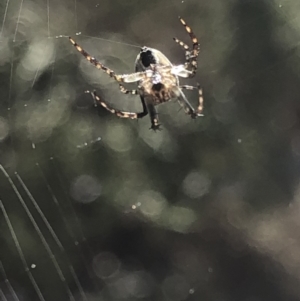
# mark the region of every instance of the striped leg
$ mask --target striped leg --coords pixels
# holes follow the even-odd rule
[[[139,94],[138,90],[128,90],[121,84],[119,84],[119,88],[122,93],[126,94],[130,94],[135,95]]]
[[[111,107],[106,103],[97,95],[95,91],[91,92],[92,91],[87,91],[84,93],[88,93],[91,94],[96,104],[98,104],[98,103],[105,108],[105,109],[121,118],[125,118],[136,119],[142,118],[148,114],[148,112],[145,104],[142,101],[143,108],[143,112],[138,113],[128,112],[117,110]]]
[[[191,58],[192,56],[191,51],[188,45],[183,42],[175,37],[173,38],[175,42],[181,46],[185,51],[185,57],[186,61],[185,64],[185,68],[187,68],[188,69],[191,65]],[[189,75],[189,77],[193,77],[194,75],[194,73],[191,74],[193,75]]]
[[[189,52],[190,54],[189,47],[189,46],[180,40],[175,37],[173,38],[175,42],[181,46],[184,50]]]
[[[91,63],[98,69],[100,69],[104,71],[111,77],[115,79],[116,81],[129,83],[136,82],[140,80],[145,77],[145,73],[143,72],[138,72],[130,74],[118,75],[112,70],[105,66],[96,59],[89,54],[80,46],[70,37],[69,38],[70,42],[72,43],[77,50],[79,52]]]
[[[199,54],[200,50],[200,47],[197,39],[195,35],[192,30],[180,16],[179,19],[182,24],[185,28],[191,39],[193,44],[192,50],[190,51],[188,46],[184,43],[176,38],[174,38],[175,42],[177,43],[186,50],[186,61],[187,59],[186,65],[191,66],[192,76],[194,76],[197,70],[197,58]]]
[[[150,129],[155,131],[159,131],[161,130],[160,126],[161,126],[159,122],[158,113],[154,105],[150,102],[148,102],[147,105],[148,110],[151,122],[151,126]]]
[[[193,86],[186,85],[180,86],[181,89],[192,90],[198,90],[198,97],[199,95],[198,102],[198,106],[196,112],[200,117],[202,115],[203,107],[203,101],[204,103],[203,95],[203,91],[199,84],[197,84],[197,87]]]

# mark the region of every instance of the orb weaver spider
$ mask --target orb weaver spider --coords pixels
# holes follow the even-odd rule
[[[122,118],[128,118],[135,119],[142,118],[149,113],[151,121],[151,129],[159,131],[160,127],[156,106],[162,103],[167,102],[174,98],[176,98],[187,114],[193,119],[203,115],[203,97],[202,90],[197,83],[197,87],[185,85],[180,86],[178,77],[191,78],[195,76],[197,69],[197,60],[200,50],[198,41],[192,30],[181,17],[178,18],[191,38],[193,45],[191,51],[189,46],[176,38],[174,38],[175,42],[179,44],[185,51],[186,63],[178,65],[173,65],[165,55],[158,50],[146,46],[142,47],[136,59],[135,66],[135,73],[119,75],[112,70],[105,66],[89,54],[70,37],[69,40],[84,57],[97,68],[105,71],[108,75],[119,83],[120,91],[125,94],[136,94],[140,95],[143,111],[138,113],[128,112],[118,110],[111,107],[94,92],[85,91],[91,94],[95,102],[99,104],[112,113]],[[197,89],[199,97],[198,99],[199,103],[196,111],[191,105],[182,91],[184,89],[192,90]],[[138,86],[136,90],[128,90],[120,83],[133,83],[138,82]]]

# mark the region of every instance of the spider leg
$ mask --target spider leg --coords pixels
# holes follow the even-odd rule
[[[193,72],[186,69],[186,64],[184,65],[178,65],[173,66],[171,70],[171,74],[181,77],[186,78],[190,78],[194,76]]]
[[[203,116],[202,111],[203,107],[203,101],[201,102],[200,98],[203,100],[202,95],[202,91],[200,88],[199,93],[199,105],[197,109],[198,110],[195,110],[187,99],[185,95],[180,88],[176,87],[174,87],[173,90],[174,93],[177,98],[179,103],[183,108],[186,114],[190,115],[192,119],[193,118],[194,119],[200,116]],[[188,86],[186,87],[190,87],[192,86]]]
[[[187,85],[183,85],[179,86],[179,88],[184,89],[190,90],[194,90],[197,89],[198,91],[199,87],[197,86],[198,87]]]
[[[77,50],[79,52],[91,63],[98,69],[100,69],[104,71],[112,78],[119,82],[124,82],[129,83],[136,82],[140,80],[145,77],[145,73],[143,72],[138,72],[130,74],[118,75],[112,70],[105,66],[96,59],[89,54],[79,45],[70,37],[69,38],[70,42],[72,43]]]
[[[106,103],[97,95],[95,91],[91,92],[92,91],[88,91],[84,92],[87,93],[91,94],[95,102],[98,103],[105,108],[105,109],[121,118],[125,118],[136,119],[142,118],[148,114],[147,108],[144,102],[142,101],[143,108],[143,112],[138,113],[128,112],[117,110],[111,107]]]
[[[151,98],[146,98],[146,102],[142,95],[141,98],[142,102],[146,103],[147,109],[150,117],[151,123],[151,127],[149,128],[155,131],[160,130],[161,130],[159,122],[158,113],[153,103]]]
[[[119,84],[119,88],[122,93],[126,94],[130,94],[135,95],[139,94],[138,90],[129,90],[125,88],[122,84]]]
[[[193,86],[185,85],[178,87],[182,89],[193,90],[198,90],[198,103],[199,103],[197,108],[197,112],[200,113],[203,111],[203,101],[204,103],[203,95],[203,91],[199,84],[197,84],[197,87]]]
[[[173,38],[175,42],[181,46],[185,51],[185,60],[186,58],[185,67],[186,69],[189,68],[189,67],[191,63],[191,52],[189,46],[180,40],[175,37]],[[192,74],[190,75],[188,76],[191,77],[194,75]]]
[[[189,46],[180,40],[175,37],[173,38],[175,42],[181,46],[185,51],[189,51]]]
[[[185,28],[191,39],[193,44],[192,51],[188,53],[188,49],[185,48],[187,45],[177,39],[175,39],[176,42],[184,48],[186,49],[186,56],[187,60],[186,65],[191,65],[192,76],[194,76],[197,70],[197,58],[199,54],[200,50],[200,47],[197,39],[195,35],[192,30],[180,16],[179,19],[182,24]]]

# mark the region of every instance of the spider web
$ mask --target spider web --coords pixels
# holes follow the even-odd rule
[[[297,204],[299,172],[289,170],[299,162],[299,132],[297,128],[298,84],[299,18],[297,14],[297,0],[254,3],[250,1],[179,1],[173,0],[151,1],[51,1],[5,0],[0,6],[2,21],[0,29],[1,106],[0,131],[1,146],[0,185],[0,296],[1,300],[85,300],[146,299],[197,300],[204,296],[211,299],[248,298],[285,300],[299,295],[298,256],[287,256],[300,246],[297,234],[297,210],[288,211],[284,206],[288,204],[297,209]],[[133,63],[140,47],[145,45],[159,49],[175,64],[184,61],[183,50],[171,41],[173,36],[191,43],[176,17],[181,15],[193,29],[201,44],[197,79],[204,88],[206,118],[192,123],[174,103],[161,107],[160,117],[165,129],[154,135],[149,130],[149,120],[134,121],[120,120],[93,106],[93,101],[83,91],[96,88],[104,99],[114,107],[137,112],[141,107],[138,97],[121,95],[116,84],[105,74],[90,66],[75,50],[66,37],[70,35],[89,53],[120,74],[133,71]],[[293,243],[279,250],[288,234]],[[192,101],[198,97],[191,92],[188,96]],[[268,266],[262,275],[260,268],[262,264]],[[238,282],[240,289],[231,289]]]

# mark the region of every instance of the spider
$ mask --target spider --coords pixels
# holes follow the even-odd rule
[[[191,38],[193,45],[191,51],[189,46],[176,38],[173,40],[185,50],[185,54],[186,60],[185,64],[173,65],[165,55],[158,50],[146,46],[142,47],[136,59],[135,66],[135,73],[119,75],[112,70],[105,66],[89,54],[70,37],[69,40],[84,57],[97,68],[103,70],[112,78],[119,83],[120,91],[125,94],[136,94],[140,95],[143,111],[138,113],[128,112],[118,110],[111,107],[94,92],[85,91],[91,94],[95,102],[100,104],[106,109],[119,117],[135,119],[142,118],[149,113],[151,121],[151,130],[160,130],[160,126],[156,106],[162,103],[170,101],[172,98],[176,98],[187,114],[193,119],[203,115],[203,99],[202,90],[197,83],[197,87],[185,85],[180,86],[178,77],[190,78],[195,76],[197,69],[197,59],[200,50],[198,41],[192,30],[181,17],[178,18]],[[199,103],[196,111],[191,105],[182,91],[184,89],[192,90],[197,89],[199,96]],[[132,83],[137,81],[138,85],[137,90],[128,90],[120,83]]]

